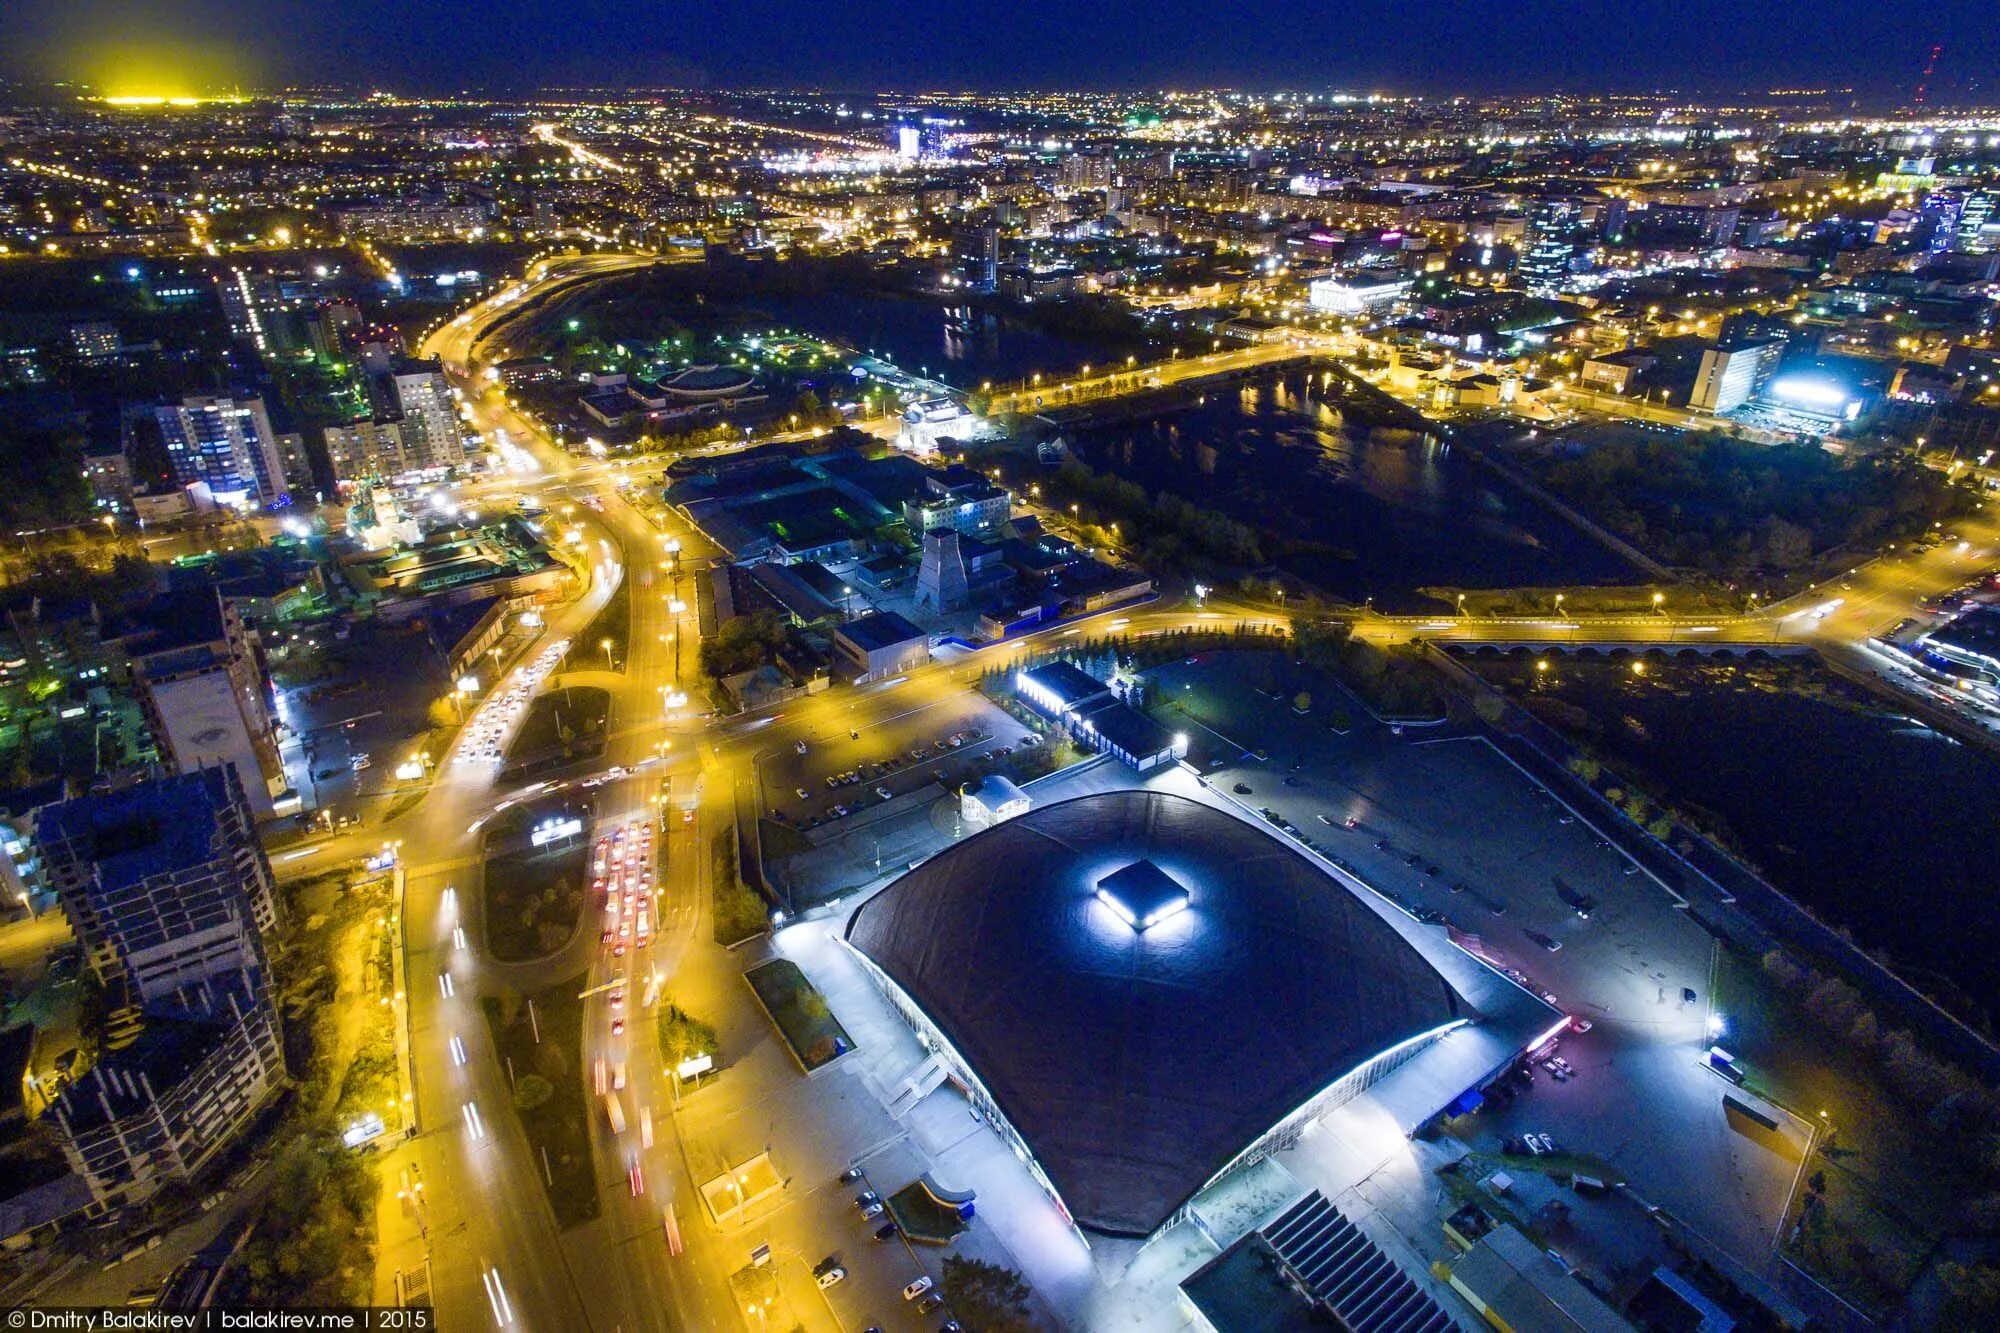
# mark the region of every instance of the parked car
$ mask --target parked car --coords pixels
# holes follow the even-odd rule
[[[903,1296],[906,1301],[915,1301],[931,1289],[933,1285],[933,1281],[929,1275],[922,1275],[905,1286],[903,1290]]]

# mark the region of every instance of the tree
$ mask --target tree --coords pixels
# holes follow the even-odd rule
[[[1939,1314],[1939,1326],[1964,1328],[1993,1327],[2000,1323],[2000,1268],[1990,1264],[1963,1265],[1951,1262],[1941,1262],[1935,1270],[1947,1294]]]
[[[1482,693],[1474,698],[1474,711],[1481,721],[1490,726],[1496,726],[1504,719],[1506,712],[1505,702],[1498,694]]]
[[[719,1048],[717,1034],[713,1026],[691,1016],[674,1004],[668,1003],[662,1006],[656,1023],[662,1056],[668,1066],[676,1066],[690,1058],[701,1055],[715,1056]]]
[[[971,1333],[1027,1333],[1036,1326],[1029,1309],[1030,1289],[1018,1272],[1003,1266],[953,1254],[944,1259],[940,1287],[954,1316]]]
[[[1296,713],[1303,714],[1310,712],[1312,704],[1312,697],[1310,693],[1302,690],[1295,694],[1292,705],[1293,709]]]
[[[554,1094],[554,1088],[548,1079],[535,1074],[528,1074],[520,1077],[516,1082],[513,1093],[514,1106],[519,1113],[528,1114],[547,1104]]]
[[[426,710],[426,721],[428,726],[434,729],[445,729],[456,725],[458,718],[457,710],[450,697],[442,696],[431,701]]]
[[[1812,553],[1812,533],[1805,528],[1774,516],[1767,520],[1763,530],[1764,559],[1772,568],[1787,571],[1801,567],[1810,560]]]

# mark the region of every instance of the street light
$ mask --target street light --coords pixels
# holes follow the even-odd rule
[[[600,647],[603,651],[605,655],[607,664],[607,670],[610,670],[612,666],[612,659],[611,652],[613,644],[611,638],[607,637],[600,640]]]

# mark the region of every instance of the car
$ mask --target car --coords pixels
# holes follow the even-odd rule
[[[942,1307],[945,1301],[941,1294],[933,1292],[921,1299],[917,1307],[919,1314],[929,1315]]]
[[[877,1242],[886,1242],[898,1235],[900,1229],[897,1223],[893,1221],[888,1221],[874,1231],[874,1237]]]
[[[625,993],[622,987],[613,989],[609,993],[609,1002],[612,1009],[619,1010],[623,1008],[625,1003]]]
[[[601,943],[607,946],[612,945],[616,938],[616,931],[607,927],[601,934]]]
[[[1551,953],[1559,952],[1563,946],[1561,942],[1546,934],[1535,930],[1523,931],[1529,939]]]
[[[1592,1030],[1593,1024],[1592,1020],[1572,1016],[1571,1029],[1574,1033],[1583,1034]]]
[[[871,1220],[881,1215],[884,1210],[884,1205],[878,1202],[864,1206],[861,1210],[861,1217],[864,1221]]]
[[[851,1184],[861,1179],[863,1174],[862,1169],[857,1166],[849,1168],[841,1173],[837,1179],[840,1184]]]
[[[802,786],[795,789],[797,798],[802,801],[810,799],[810,792]]]
[[[625,1028],[625,1023],[623,1017],[614,1017],[611,1022],[610,1028],[611,1034],[615,1037],[623,1035]]]
[[[1331,817],[1322,813],[1315,816],[1319,822],[1330,827],[1334,824]]]
[[[891,799],[893,794],[887,787],[878,785],[874,789],[875,794],[881,799],[885,801]]]
[[[939,1333],[962,1333],[962,1326],[954,1319],[947,1318],[939,1327]]]
[[[844,1267],[836,1266],[816,1274],[817,1285],[822,1289],[829,1288],[846,1278],[846,1271]]]
[[[807,742],[803,740],[799,740],[795,745],[795,750],[797,754],[804,755],[808,753],[808,747]]]
[[[931,1289],[933,1285],[933,1281],[929,1275],[922,1275],[912,1281],[903,1288],[903,1296],[906,1301],[915,1301]]]
[[[1240,782],[1233,785],[1232,791],[1238,795],[1248,795],[1252,794],[1252,789],[1246,784]]]
[[[881,1200],[879,1194],[869,1189],[857,1195],[854,1200],[855,1207],[866,1208],[872,1205],[879,1204]]]
[[[1542,1152],[1548,1154],[1553,1154],[1561,1150],[1552,1137],[1546,1133],[1528,1136],[1537,1139]]]

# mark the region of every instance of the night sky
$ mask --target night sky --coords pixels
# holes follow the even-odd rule
[[[89,77],[113,91],[197,91],[189,81],[257,87],[299,81],[360,82],[421,92],[476,88],[523,91],[555,84],[951,88],[1311,87],[1410,92],[1693,89],[1721,92],[1782,86],[1853,86],[1878,100],[1908,94],[1932,42],[1947,46],[1932,104],[2000,99],[2000,3],[1995,0],[1669,0],[1505,0],[1499,3],[1410,3],[1404,0],[845,0],[32,0],[0,0],[0,65],[18,77]]]

